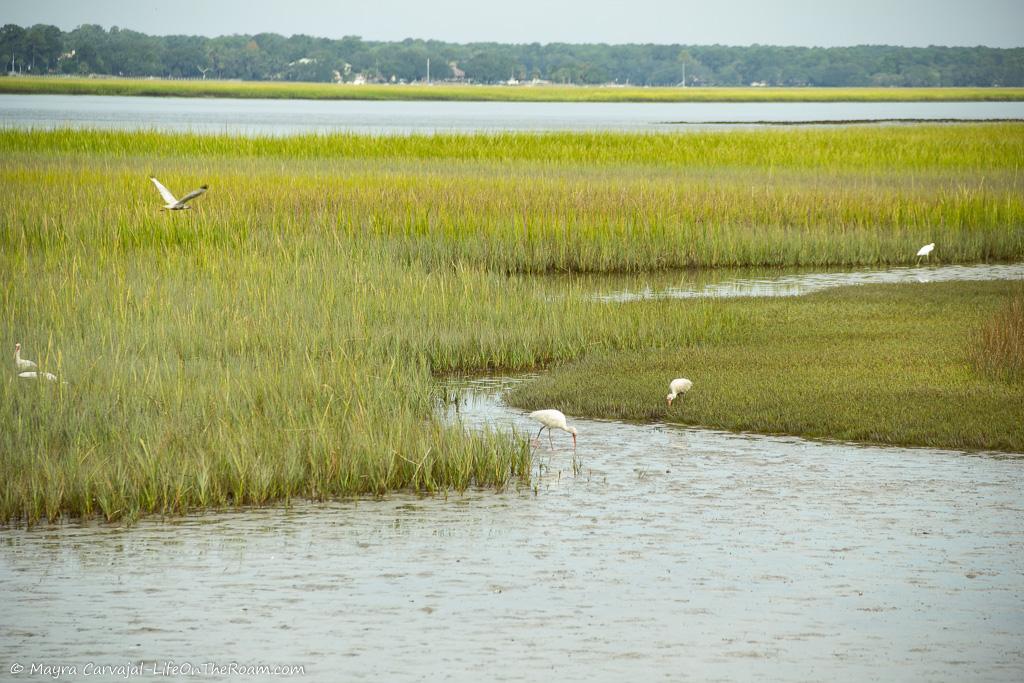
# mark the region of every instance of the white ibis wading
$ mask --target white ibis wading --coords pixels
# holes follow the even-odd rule
[[[575,451],[577,440],[577,429],[572,426],[568,426],[566,422],[566,416],[560,411],[553,409],[533,411],[528,417],[542,424],[537,436],[538,442],[542,433],[545,428],[549,430],[549,444],[554,445],[551,436],[551,430],[555,428],[565,431],[572,435],[573,441],[573,447]]]
[[[935,243],[930,243],[923,246],[918,250],[917,254],[918,260],[917,262],[919,265],[922,257],[930,259],[930,252],[935,248]]]

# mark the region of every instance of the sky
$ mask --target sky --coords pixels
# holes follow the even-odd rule
[[[67,31],[85,22],[131,29],[154,35],[185,34],[209,36],[269,32],[290,35],[299,33],[328,38],[357,35],[366,40],[396,41],[411,37],[460,43],[489,41],[507,43],[622,43],[837,46],[866,44],[1024,47],[1024,0],[700,0],[515,0],[498,4],[479,0],[294,0],[282,1],[257,0],[0,0],[0,24],[53,24]]]

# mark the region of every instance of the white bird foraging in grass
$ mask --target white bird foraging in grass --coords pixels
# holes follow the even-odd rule
[[[182,210],[192,208],[186,205],[189,201],[198,197],[207,191],[208,186],[204,184],[198,189],[194,190],[183,197],[180,200],[176,199],[172,193],[154,177],[149,178],[155,186],[166,203],[161,210]]]
[[[572,435],[573,441],[573,447],[575,451],[577,440],[577,428],[567,425],[566,420],[566,416],[560,411],[553,409],[535,411],[529,414],[530,418],[542,424],[541,428],[538,432],[537,438],[538,442],[541,434],[546,427],[549,432],[549,444],[553,446],[553,442],[551,438],[551,429],[557,428],[567,432]]]
[[[21,358],[21,346],[20,342],[15,345],[15,368],[17,372],[23,372],[37,369],[37,364],[30,360]]]
[[[18,377],[25,379],[34,379],[32,380],[44,379],[51,382],[55,382],[59,379],[53,374],[48,372],[28,371],[19,373]]]
[[[687,392],[692,388],[693,384],[691,381],[685,378],[678,378],[670,381],[670,392],[667,396],[667,402],[670,407],[675,398],[679,395]]]
[[[21,358],[20,352],[21,346],[20,342],[15,344],[15,368],[19,378],[25,379],[36,380],[43,379],[52,382],[58,382],[58,377],[52,373],[39,371],[36,363],[30,360]],[[61,383],[66,385],[66,382]]]
[[[918,259],[917,263],[920,264],[921,258],[926,257],[930,259],[930,252],[935,248],[935,243],[930,243],[923,246],[919,249],[917,253]]]

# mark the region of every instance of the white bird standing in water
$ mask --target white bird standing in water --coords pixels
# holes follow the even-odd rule
[[[918,259],[917,264],[919,265],[922,257],[930,258],[930,253],[934,248],[936,243],[930,243],[923,246],[919,249],[917,253]]]
[[[172,193],[154,177],[149,177],[166,203],[161,210],[178,210],[191,209],[186,204],[191,200],[198,197],[207,191],[208,186],[204,184],[198,189],[194,190],[186,195],[180,200],[176,199]]]
[[[538,442],[541,434],[546,427],[549,432],[549,443],[553,448],[553,442],[551,438],[551,429],[557,428],[567,432],[572,435],[573,441],[573,448],[576,449],[577,435],[577,428],[567,425],[566,421],[566,417],[561,411],[553,409],[533,411],[529,415],[530,418],[542,424],[541,428],[538,432],[537,438]]]
[[[670,381],[670,392],[667,396],[667,402],[670,407],[675,398],[679,395],[687,392],[692,388],[693,384],[691,381],[685,378],[678,378]]]
[[[21,345],[20,342],[15,345],[15,370],[20,373],[37,369],[37,364],[30,360],[21,358]]]

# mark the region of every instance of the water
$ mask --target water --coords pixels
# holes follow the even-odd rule
[[[0,624],[0,663],[42,661],[70,665],[178,662],[301,665],[312,680],[718,680],[1021,680],[1024,675],[1024,463],[1009,456],[857,446],[652,425],[579,420],[580,446],[574,457],[569,436],[560,432],[549,449],[546,436],[536,454],[535,490],[469,493],[444,499],[397,495],[378,501],[342,502],[145,521],[130,529],[71,525],[0,534],[0,578],[5,606]],[[508,380],[482,380],[461,385],[465,401],[450,416],[472,429],[484,424],[533,429],[525,414],[499,402]]]
[[[0,95],[0,126],[24,128],[83,127],[280,135],[301,133],[343,131],[384,135],[438,132],[463,132],[608,130],[646,132],[749,127],[757,122],[808,122],[895,119],[1024,119],[1024,102],[850,103],[669,103],[460,102],[261,100],[251,99],[41,95]]]
[[[620,276],[612,278],[598,276],[591,278],[590,285],[595,291],[595,299],[608,302],[625,302],[643,300],[681,298],[685,299],[696,298],[765,297],[799,296],[836,287],[870,284],[921,283],[964,281],[1024,280],[1024,262],[1011,264],[988,264],[903,267],[869,270],[820,272],[814,271],[798,272],[763,269],[732,269],[698,270],[681,273],[645,275],[631,280]],[[627,281],[627,287],[623,287],[623,280]]]

